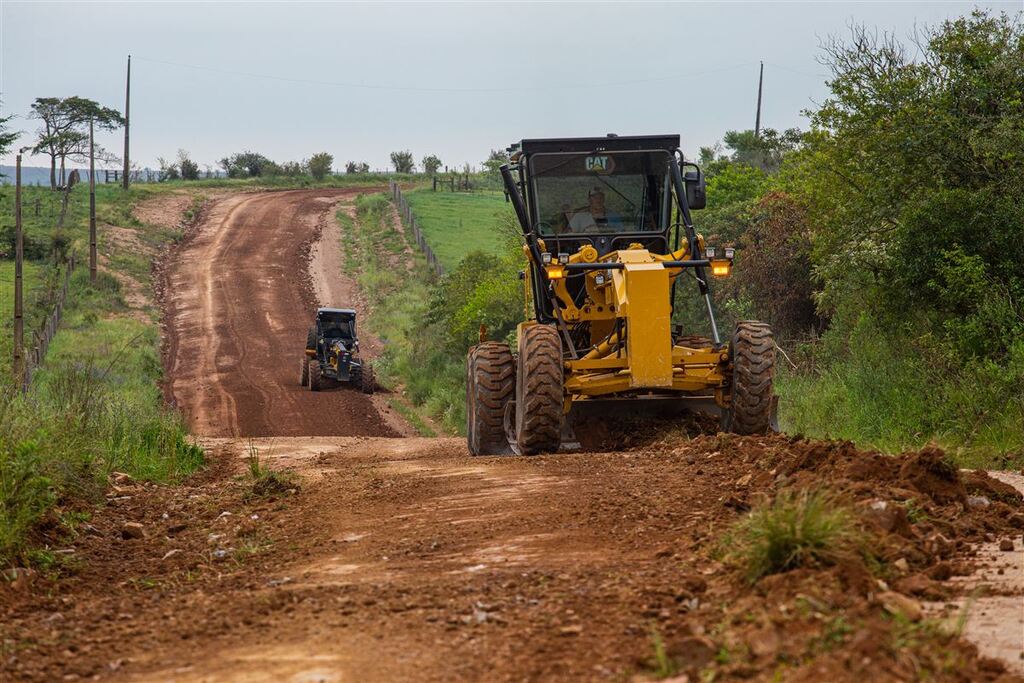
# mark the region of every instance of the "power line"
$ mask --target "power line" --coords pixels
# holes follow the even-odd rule
[[[488,93],[529,92],[609,88],[648,83],[687,79],[693,77],[716,74],[748,67],[757,62],[750,62],[702,71],[639,79],[585,84],[576,83],[553,86],[485,87],[461,88],[426,86],[403,86],[374,83],[363,83],[340,81],[328,81],[239,71],[207,66],[181,63],[135,56],[136,61],[143,61],[151,63],[236,76],[322,86],[389,91],[457,93]]]

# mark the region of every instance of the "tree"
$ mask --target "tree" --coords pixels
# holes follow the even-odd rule
[[[369,173],[369,164],[365,162],[358,162],[350,161],[346,162],[345,171],[346,174],[350,174]]]
[[[727,131],[723,138],[724,143],[732,152],[729,159],[734,162],[746,164],[768,173],[773,173],[779,170],[784,156],[798,148],[802,138],[801,130],[794,128],[788,129],[780,133],[772,128],[765,128],[756,136],[753,130],[737,131]]]
[[[1024,132],[1024,68],[1024,26],[1010,16],[979,11],[920,32],[913,53],[893,37],[854,26],[848,40],[833,39],[825,46],[825,65],[832,70],[831,94],[811,117],[812,128],[791,169],[782,173],[815,224],[813,260],[816,274],[825,288],[818,301],[829,311],[850,300],[853,309],[884,301],[878,312],[896,311],[930,319],[935,334],[947,337],[967,355],[997,356],[1008,349],[1012,336],[1024,332],[1019,302],[1024,300],[1024,244],[1018,227],[1024,223],[1024,156],[1020,153]]]
[[[509,163],[509,159],[508,155],[505,151],[492,149],[488,157],[483,163],[486,173],[491,176],[496,178],[500,178],[500,167],[505,164]]]
[[[20,131],[8,131],[9,122],[14,118],[13,114],[6,117],[0,117],[0,157],[6,156],[10,152],[13,145],[20,135]]]
[[[190,159],[187,151],[183,149],[179,149],[177,157],[178,161],[177,165],[181,178],[185,180],[197,180],[199,177],[199,165]]]
[[[397,173],[412,173],[416,170],[413,156],[409,150],[392,152],[390,155],[391,162]]]
[[[279,167],[272,161],[263,155],[249,151],[244,151],[222,159],[218,162],[230,178],[259,177],[263,175],[273,175],[279,171]]]
[[[161,182],[171,180],[177,180],[181,178],[180,172],[177,163],[167,160],[162,157],[158,157],[157,160],[161,174],[159,179]]]
[[[429,155],[424,157],[421,163],[424,171],[428,175],[433,175],[441,167],[442,163],[440,159],[435,155]]]
[[[68,157],[82,157],[88,154],[88,127],[91,120],[95,129],[104,130],[114,130],[123,125],[124,119],[117,110],[103,107],[91,99],[74,96],[67,98],[37,98],[31,106],[32,112],[31,117],[42,121],[43,125],[37,133],[37,141],[32,153],[46,153],[50,158],[50,178],[51,190],[58,187],[57,165],[60,160],[59,184],[64,185],[66,161]]]
[[[333,156],[325,151],[312,156],[307,163],[309,171],[313,178],[317,180],[323,180],[331,171],[333,163]]]

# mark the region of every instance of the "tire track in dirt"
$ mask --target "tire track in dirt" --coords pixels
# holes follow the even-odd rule
[[[194,434],[205,436],[343,436],[347,435],[396,436],[367,397],[345,386],[316,394],[301,387],[297,380],[297,364],[316,302],[308,277],[309,245],[319,234],[318,224],[336,203],[367,190],[326,188],[322,189],[236,194],[214,200],[189,241],[178,250],[166,273],[165,334],[168,338],[166,364],[169,398],[184,413]]]

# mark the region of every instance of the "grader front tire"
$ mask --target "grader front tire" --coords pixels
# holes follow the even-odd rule
[[[736,326],[730,347],[733,369],[731,406],[724,416],[723,423],[724,431],[745,435],[765,434],[772,425],[775,406],[773,385],[775,354],[775,348],[772,331],[766,323],[751,321],[740,321]]]
[[[300,384],[302,387],[306,387],[309,381],[309,357],[304,355],[301,360],[300,367]]]
[[[508,345],[495,342],[484,342],[472,348],[467,357],[467,380],[466,384],[467,398],[466,412],[467,416],[467,445],[471,455],[497,455],[508,454],[510,450],[505,434],[503,422],[505,407],[514,394],[515,374],[515,364]]]
[[[322,386],[322,374],[319,361],[315,360],[311,360],[309,363],[309,367],[308,386],[310,391],[319,392]]]
[[[538,324],[523,328],[519,343],[518,374],[516,384],[516,440],[519,451],[524,455],[556,452],[561,444],[561,433],[564,416],[563,411],[563,372],[561,338],[553,326]]]

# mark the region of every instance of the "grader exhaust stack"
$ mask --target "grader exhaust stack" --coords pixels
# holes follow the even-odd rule
[[[471,454],[554,452],[561,444],[567,419],[596,412],[672,414],[682,407],[719,414],[723,429],[739,433],[763,433],[772,425],[775,403],[773,394],[774,344],[767,324],[750,321],[738,323],[727,346],[720,342],[706,271],[725,276],[731,268],[733,250],[709,248],[695,230],[689,210],[704,207],[704,180],[696,165],[684,175],[679,162],[679,136],[608,137],[604,138],[525,140],[511,148],[514,167],[504,166],[500,171],[523,231],[528,267],[524,283],[532,314],[517,327],[517,354],[501,342],[484,342],[470,350],[467,360],[467,435]],[[710,339],[683,333],[672,323],[677,290],[688,285],[705,301]]]

